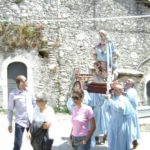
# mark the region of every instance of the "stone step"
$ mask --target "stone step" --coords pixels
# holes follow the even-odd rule
[[[49,56],[55,56],[58,55],[54,52],[51,52],[50,51]]]
[[[56,59],[56,57],[54,56],[49,56],[50,59]]]
[[[53,58],[49,58],[50,61],[55,61],[57,60]]]
[[[57,59],[56,55],[50,54],[49,53],[49,57],[48,55],[50,63],[57,63]]]
[[[138,114],[139,118],[141,118],[150,117],[150,106],[141,106],[139,107],[138,108]]]

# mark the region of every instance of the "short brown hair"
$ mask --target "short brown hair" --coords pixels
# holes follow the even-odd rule
[[[16,78],[16,83],[18,84],[22,81],[26,81],[27,80],[25,76],[23,75],[18,75]]]
[[[81,89],[75,89],[74,91],[73,89],[72,96],[74,96],[74,95],[79,97],[82,98],[84,97],[84,91]]]

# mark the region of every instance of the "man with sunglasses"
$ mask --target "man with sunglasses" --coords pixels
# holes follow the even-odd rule
[[[9,95],[8,108],[8,121],[9,123],[8,130],[11,134],[13,130],[12,125],[13,119],[13,115],[14,109],[16,113],[15,118],[15,135],[14,146],[13,150],[19,150],[21,149],[22,141],[23,134],[25,129],[27,129],[28,131],[29,126],[32,121],[33,113],[33,107],[35,106],[36,102],[31,93],[27,88],[27,81],[26,77],[22,75],[18,75],[16,78],[17,89],[12,90]]]

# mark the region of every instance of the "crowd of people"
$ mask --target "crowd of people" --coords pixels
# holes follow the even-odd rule
[[[113,76],[112,81],[110,84],[109,94],[105,94],[90,92],[86,91],[87,83],[83,85],[77,80],[74,84],[72,89],[70,98],[68,99],[66,104],[69,111],[71,115],[72,126],[72,130],[70,132],[69,141],[72,146],[73,150],[89,150],[98,144],[103,144],[108,139],[108,150],[130,150],[132,144],[132,149],[136,148],[138,144],[138,140],[140,139],[140,129],[138,119],[138,114],[137,109],[139,98],[135,88],[134,87],[134,81],[131,79],[127,79],[123,85],[117,79],[116,81],[117,74],[116,70],[117,66],[115,61],[120,55],[115,48],[108,35],[105,31],[101,30],[99,33],[101,39],[99,44],[95,48],[96,52],[97,60],[94,64],[95,69],[94,82],[99,83],[103,80],[107,81],[108,73],[108,66],[112,72]],[[51,107],[46,104],[48,100],[45,93],[39,93],[34,96],[27,87],[27,81],[26,77],[22,75],[18,75],[16,78],[17,89],[11,91],[9,95],[8,108],[8,130],[10,133],[14,130],[12,126],[14,110],[15,110],[15,123],[14,146],[13,150],[20,150],[22,143],[22,139],[24,131],[27,130],[29,139],[31,140],[31,144],[34,150],[51,150],[54,141],[53,134],[53,126],[55,118],[54,111]],[[103,136],[102,141],[100,138],[101,134]]]
[[[73,88],[71,97],[68,101],[72,100],[74,106],[67,104],[69,111],[71,106],[72,108],[70,112],[72,116],[72,122],[73,128],[71,132],[70,140],[72,140],[72,144],[75,150],[90,150],[90,147],[94,147],[98,144],[104,144],[107,138],[109,150],[130,150],[132,145],[132,149],[136,149],[138,145],[138,141],[140,138],[140,128],[138,120],[138,116],[137,109],[139,98],[135,88],[134,87],[134,81],[131,79],[127,79],[123,85],[117,80],[113,81],[111,85],[110,95],[106,95],[98,93],[89,93],[90,99],[84,100],[89,96],[84,97],[84,93],[85,89],[83,90],[81,86]],[[102,140],[100,141],[100,136],[103,136]]]
[[[28,138],[31,140],[31,144],[34,150],[51,150],[53,142],[53,130],[52,130],[55,117],[54,114],[52,107],[48,106],[47,103],[47,99],[46,94],[41,92],[37,94],[34,96],[27,86],[27,81],[26,77],[22,75],[17,75],[16,80],[17,88],[11,91],[9,95],[8,108],[8,120],[9,124],[8,126],[8,130],[11,134],[13,131],[13,125],[12,127],[14,110],[15,110],[15,128],[14,141],[14,145],[13,150],[20,150],[22,145],[23,134],[26,129],[28,133]]]
[[[76,81],[74,85],[78,84],[80,86],[73,86],[72,93],[77,90],[79,90],[85,93],[82,99],[82,105],[76,105],[76,101],[80,100],[79,97],[75,97],[71,94],[72,96],[68,99],[67,104],[68,109],[72,115],[72,123],[74,128],[78,129],[78,133],[76,136],[79,139],[83,139],[78,141],[78,145],[73,139],[74,150],[90,150],[89,143],[89,136],[90,134],[90,146],[93,147],[97,144],[103,144],[108,139],[108,150],[126,150],[135,149],[138,145],[138,141],[140,138],[140,128],[138,120],[137,105],[138,107],[139,98],[135,88],[134,87],[134,81],[131,79],[126,80],[124,84],[120,83],[117,79],[118,75],[117,69],[117,65],[116,61],[120,56],[119,52],[116,49],[107,32],[102,29],[99,33],[100,41],[95,47],[95,51],[94,53],[96,57],[96,61],[94,64],[93,78],[93,82],[98,83],[104,83],[109,84],[109,89],[107,85],[107,90],[109,90],[109,94],[108,93],[104,94],[95,92],[87,92],[84,84],[83,88],[80,82]],[[89,116],[85,117],[84,112],[81,116],[81,112],[86,108],[82,107],[86,105],[89,106],[85,112],[89,110],[90,106],[92,110]],[[95,121],[91,125],[90,117],[93,112]],[[80,132],[87,132],[87,126],[89,129],[89,134],[80,136]],[[89,122],[89,126],[88,123],[85,128],[84,120],[85,120]],[[73,138],[75,135],[73,130],[72,132]],[[88,141],[87,142],[86,137],[88,137]],[[84,143],[82,140],[85,139]],[[102,139],[100,138],[102,135]]]

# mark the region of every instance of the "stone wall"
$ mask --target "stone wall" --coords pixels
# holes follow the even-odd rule
[[[65,101],[72,85],[73,75],[74,68],[80,68],[81,73],[88,73],[88,68],[92,66],[95,60],[92,54],[94,50],[94,46],[99,42],[98,31],[101,29],[107,30],[110,35],[117,48],[121,54],[118,64],[119,68],[134,69],[136,70],[141,61],[148,57],[150,53],[149,49],[150,45],[149,39],[150,39],[150,17],[140,18],[121,18],[121,16],[128,16],[150,14],[150,9],[141,4],[137,5],[134,0],[57,0],[24,0],[17,5],[14,0],[1,0],[0,5],[1,14],[0,15],[1,22],[5,22],[19,24],[28,23],[39,24],[44,24],[43,34],[48,37],[48,43],[46,50],[49,56],[42,58],[39,54],[39,50],[36,49],[24,50],[22,54],[25,58],[26,54],[30,55],[33,71],[34,90],[37,91],[44,89],[47,93],[50,99],[50,103],[56,106],[65,105]],[[19,52],[17,48],[14,52],[6,51],[1,47],[1,56],[0,62],[2,63],[9,55],[18,55]],[[144,91],[140,89],[144,88],[144,78],[137,81],[137,88],[140,93],[141,99],[143,99]],[[138,69],[146,75],[150,74],[149,61]]]

